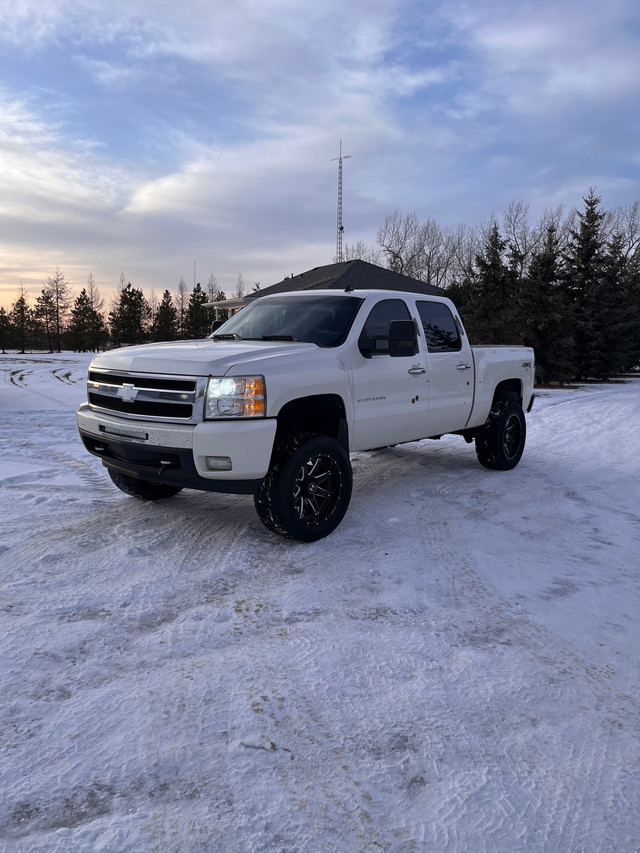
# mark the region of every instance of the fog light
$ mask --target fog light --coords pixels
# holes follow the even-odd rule
[[[207,469],[213,471],[228,471],[232,470],[232,462],[230,457],[222,456],[207,456],[205,459]]]

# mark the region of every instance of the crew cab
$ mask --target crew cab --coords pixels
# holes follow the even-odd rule
[[[86,450],[102,459],[114,484],[129,495],[148,500],[169,498],[186,488],[218,492],[252,494],[260,520],[270,531],[302,541],[314,541],[332,532],[345,517],[353,488],[349,453],[455,433],[474,443],[479,462],[490,469],[509,470],[517,465],[525,448],[526,416],[533,402],[534,352],[522,346],[472,347],[453,303],[448,298],[394,290],[301,290],[255,299],[206,339],[140,345],[101,353],[92,360],[87,378],[88,398],[77,410],[77,425]]]

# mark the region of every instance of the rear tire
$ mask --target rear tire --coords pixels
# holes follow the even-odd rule
[[[167,485],[134,478],[112,469],[107,470],[112,481],[121,491],[130,496],[149,501],[170,498],[182,491],[181,487]]]
[[[311,542],[327,536],[340,524],[348,508],[352,490],[352,471],[348,453],[337,440],[323,436],[302,436],[295,439],[277,456],[255,495],[255,507],[261,522],[272,532],[304,542]]]
[[[526,423],[524,414],[518,402],[501,401],[495,404],[485,425],[476,437],[476,452],[478,460],[484,467],[499,470],[510,470],[516,467],[520,460],[524,450],[526,438]]]

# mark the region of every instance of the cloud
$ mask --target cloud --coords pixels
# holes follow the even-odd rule
[[[32,111],[27,102],[13,99],[0,91],[0,180],[4,189],[0,203],[0,215],[25,223],[59,219],[61,215],[81,217],[88,209],[113,209],[127,192],[128,180],[122,169],[108,170],[87,152],[92,144],[80,139],[74,141],[62,134],[60,124],[47,123]]]
[[[481,4],[451,0],[392,0],[310,3],[294,0],[154,0],[23,0],[0,8],[0,70],[5,85],[0,95],[0,212],[4,258],[14,258],[4,286],[13,286],[21,252],[26,273],[56,256],[57,262],[116,281],[122,268],[142,286],[170,287],[197,262],[223,279],[242,273],[263,283],[333,259],[338,141],[345,141],[345,240],[372,242],[378,225],[395,209],[455,224],[497,213],[516,197],[543,207],[563,201],[574,205],[591,184],[611,191],[613,205],[633,198],[638,154],[633,126],[640,78],[636,3],[616,0],[608,5],[494,0]]]

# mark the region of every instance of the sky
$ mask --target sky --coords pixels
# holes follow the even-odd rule
[[[342,139],[344,244],[374,244],[377,229],[395,210],[452,226],[502,215],[512,201],[528,203],[533,222],[551,207],[577,208],[593,186],[609,210],[640,200],[640,7],[636,0],[601,2],[416,0],[323,0],[181,0],[21,0],[0,6],[0,302],[9,308],[23,285],[32,303],[58,267],[77,295],[91,274],[106,301],[123,277],[149,294],[209,280],[211,274],[230,296],[240,273],[248,290],[335,260],[338,159]]]

